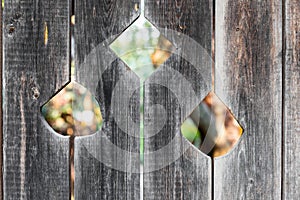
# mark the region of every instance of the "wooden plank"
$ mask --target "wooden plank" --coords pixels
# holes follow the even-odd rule
[[[3,161],[4,199],[60,199],[64,200],[69,198],[69,138],[56,135],[48,126],[43,119],[40,109],[45,102],[68,81],[69,73],[69,1],[55,1],[51,0],[46,2],[27,0],[21,1],[20,0],[5,1],[3,27],[4,57],[3,86],[4,90],[3,101]]]
[[[2,106],[0,106],[0,143],[0,166],[2,170],[3,168],[3,128],[3,122],[2,118],[3,114]],[[3,49],[2,32],[2,27],[0,30],[0,44],[1,48],[0,57],[1,62],[0,65],[0,76],[3,77],[2,74],[3,76],[2,68],[3,70]],[[3,198],[3,172],[4,171],[0,170],[0,200],[4,199]],[[3,105],[3,101],[2,94],[3,94],[2,81],[0,81],[0,104]],[[0,21],[2,25],[2,11],[3,9],[1,4],[0,15]]]
[[[169,29],[174,30],[187,35],[193,39],[205,49],[210,53],[212,48],[212,29],[213,21],[212,23],[213,8],[212,1],[210,0],[207,1],[203,0],[198,1],[194,0],[177,1],[151,0],[145,0],[145,16],[155,25],[160,28],[165,28]],[[176,37],[176,34],[168,34],[168,32],[163,32],[166,37],[174,42],[177,41],[171,38]],[[175,44],[177,47],[183,44]]]
[[[215,159],[214,168],[214,199],[281,199],[281,154],[282,124],[282,2],[278,0],[263,1],[225,0],[216,3],[216,54],[215,87],[216,93],[231,110],[244,129],[244,134],[239,144],[227,155]]]
[[[165,200],[174,199],[211,199],[211,159],[203,154],[185,139],[180,132],[180,126],[185,119],[209,92],[211,89],[211,69],[212,65],[211,58],[212,18],[212,6],[211,1],[201,1],[197,0],[183,1],[156,1],[150,0],[145,2],[145,17],[156,26],[160,28],[161,33],[177,47],[177,51],[145,82],[144,110],[144,133],[145,137],[144,170],[144,199],[161,199]]]
[[[175,54],[165,63],[164,67],[159,68],[145,83],[145,104],[144,131],[145,137],[144,192],[144,199],[211,199],[211,159],[203,154],[191,144],[181,135],[180,128],[181,124],[186,117],[199,103],[202,98],[206,95],[210,88],[193,87],[193,78],[201,83],[204,82],[199,73],[195,72],[192,65]],[[169,70],[170,66],[183,71]],[[201,90],[196,90],[198,93],[193,92],[196,88]]]
[[[140,199],[139,150],[139,80],[135,74],[127,70],[127,67],[116,56],[109,48],[110,42],[137,18],[139,14],[138,6],[139,2],[135,0],[127,1],[118,0],[108,1],[100,0],[85,1],[77,0],[75,4],[76,21],[75,28],[76,60],[76,81],[89,89],[99,102],[104,122],[102,130],[89,137],[75,138],[75,199]]]
[[[285,0],[285,50],[286,48],[285,57],[285,92],[284,96],[285,100],[284,109],[284,142],[283,146],[284,150],[283,176],[283,199],[298,199],[300,195],[299,187],[300,189],[300,171],[299,173],[300,165],[300,123],[299,125],[300,117],[300,71],[300,3],[296,0]]]

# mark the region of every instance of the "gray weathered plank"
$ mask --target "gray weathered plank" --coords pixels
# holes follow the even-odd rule
[[[185,139],[180,132],[180,126],[185,119],[201,101],[211,91],[211,69],[212,65],[211,58],[212,18],[212,6],[211,1],[201,1],[197,0],[183,1],[178,2],[174,1],[156,1],[150,0],[145,2],[145,17],[156,26],[160,28],[161,33],[167,37],[177,48],[173,55],[145,82],[144,110],[144,133],[145,137],[144,170],[144,199],[201,199],[206,200],[211,199],[211,159],[203,154]]]
[[[0,106],[0,120],[1,118],[0,125],[0,166],[2,170],[3,162],[3,128],[2,124],[3,124],[2,118],[3,114],[2,106]],[[2,74],[3,65],[2,67],[3,61],[2,63],[3,59],[3,48],[2,43],[3,45],[2,38],[2,28],[1,26],[0,33],[1,37],[0,38],[0,45],[1,49],[0,56],[1,63],[0,64],[0,76],[3,77]],[[0,171],[0,200],[4,199],[3,198],[3,173],[1,169]],[[3,101],[2,97],[3,91],[2,85],[2,81],[0,81],[0,104],[3,105]],[[2,25],[2,7],[1,5],[0,14],[0,21]]]
[[[145,17],[149,19],[151,23],[152,23],[158,27],[163,28],[174,30],[187,35],[193,39],[205,49],[210,53],[212,48],[211,40],[212,36],[213,20],[212,22],[213,9],[212,0],[195,0],[175,1],[167,0],[169,1],[159,0],[145,0]],[[170,40],[177,35],[165,33],[164,33]],[[182,44],[174,44],[179,47]],[[177,40],[171,40],[174,42]]]
[[[4,199],[59,199],[64,200],[69,198],[69,138],[58,136],[50,129],[43,119],[40,110],[41,106],[58,90],[68,81],[69,73],[69,0],[55,1],[51,0],[46,2],[29,0],[21,1],[14,0],[5,2],[3,28],[4,57],[3,86],[4,90],[3,101],[3,160]],[[44,33],[47,25],[48,34]]]
[[[284,140],[283,148],[284,153],[283,174],[283,199],[288,200],[300,198],[300,170],[299,172],[300,166],[300,2],[297,0],[286,0],[285,3],[285,47],[286,51],[285,56],[285,88],[284,120]]]
[[[145,112],[144,123],[145,145],[145,150],[144,157],[145,161],[144,168],[144,199],[211,199],[211,159],[203,154],[185,139],[181,136],[180,128],[181,124],[185,118],[200,102],[209,91],[210,87],[202,88],[195,84],[195,80],[204,85],[205,84],[199,73],[195,72],[192,65],[178,56],[173,55],[170,59],[151,76],[145,83]]]
[[[127,70],[126,66],[115,55],[108,47],[109,43],[138,17],[139,13],[137,9],[139,2],[135,0],[127,1],[118,0],[108,1],[101,0],[83,1],[79,0],[75,2],[76,24],[75,23],[76,64],[76,81],[89,89],[99,102],[104,122],[102,130],[89,137],[75,138],[75,199],[138,199],[140,198],[139,153],[139,78],[132,72]]]
[[[216,2],[216,54],[215,87],[216,93],[231,110],[244,129],[244,134],[239,144],[227,155],[215,159],[214,168],[214,198],[223,200],[236,199],[281,199],[281,159],[282,119],[282,5],[280,0],[259,1],[229,0]]]

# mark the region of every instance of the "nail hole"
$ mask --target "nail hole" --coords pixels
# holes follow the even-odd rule
[[[15,31],[15,28],[14,24],[9,24],[8,27],[8,32],[11,37]]]
[[[40,94],[40,93],[37,87],[33,87],[32,90],[33,94],[32,98],[36,100],[39,98]]]
[[[252,186],[254,184],[254,180],[251,178],[250,177],[249,182]]]

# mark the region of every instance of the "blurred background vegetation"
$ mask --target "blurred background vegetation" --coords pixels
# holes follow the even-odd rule
[[[140,16],[137,20],[120,35],[110,44],[110,48],[114,51],[116,55],[122,59],[130,69],[136,73],[143,81],[149,77],[155,70],[169,58],[172,53],[174,47],[171,42],[162,35],[157,28],[156,28],[148,21],[144,17]]]
[[[243,132],[242,128],[229,110],[212,91],[191,114],[184,122],[181,127],[181,131],[184,137],[192,143],[196,147],[206,154],[212,157],[216,157],[224,155],[230,151],[238,141],[241,136]]]
[[[181,127],[181,131],[183,136],[203,152],[213,157],[224,155],[235,145],[241,136],[243,131],[241,127],[227,108],[212,91],[186,120]],[[84,88],[75,82],[71,82],[54,97],[42,107],[42,112],[50,126],[58,133],[65,135],[89,135],[94,133],[101,128],[103,121],[98,103],[92,95]],[[174,47],[151,23],[140,17],[113,42],[110,47],[143,81],[150,76],[152,72],[169,58]],[[72,73],[74,73],[74,61],[72,61]],[[141,118],[143,111],[143,107],[141,107]],[[141,99],[144,95],[141,91]]]
[[[98,102],[96,100],[87,89],[78,84],[74,82],[71,82],[58,93],[48,102],[42,107],[42,113],[49,124],[56,132],[62,135],[76,136],[80,135],[82,136],[89,135],[94,133],[101,128],[103,120]]]

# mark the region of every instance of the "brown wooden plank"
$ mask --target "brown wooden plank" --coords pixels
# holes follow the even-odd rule
[[[239,144],[228,155],[215,159],[214,168],[214,199],[281,199],[281,154],[282,124],[282,2],[278,0],[261,1],[225,0],[216,2],[216,60],[215,87],[216,93],[231,110],[244,129],[244,134]]]
[[[211,199],[211,159],[203,154],[185,139],[180,132],[180,126],[185,119],[201,101],[211,91],[211,69],[212,65],[211,58],[212,18],[212,6],[211,1],[201,1],[197,0],[181,1],[156,1],[150,0],[145,2],[145,17],[152,23],[159,28],[162,34],[174,44],[177,49],[173,54],[145,83],[145,98],[144,127],[145,142],[144,185],[144,199]]]
[[[300,102],[300,32],[300,2],[296,0],[285,0],[285,50],[286,48],[285,57],[285,85],[284,124],[284,142],[283,146],[284,150],[283,177],[283,199],[296,199],[300,197],[300,171],[299,173],[300,165]]]
[[[99,102],[104,122],[102,130],[90,137],[80,138],[75,138],[75,199],[140,199],[139,152],[139,78],[131,72],[127,70],[126,66],[116,56],[109,48],[110,42],[137,18],[139,14],[138,6],[139,2],[135,0],[127,1],[118,0],[108,1],[100,0],[85,1],[77,0],[75,4],[76,21],[75,28],[76,60],[76,81],[89,89]],[[121,116],[124,121],[120,123],[118,120]]]
[[[4,199],[69,199],[69,139],[55,135],[44,121],[40,109],[47,100],[68,81],[69,71],[69,1],[49,1],[45,2],[28,0],[20,1],[15,0],[11,1],[5,1],[3,27],[4,57],[3,86],[4,90],[3,101],[3,160]],[[48,34],[44,33],[47,26]]]

